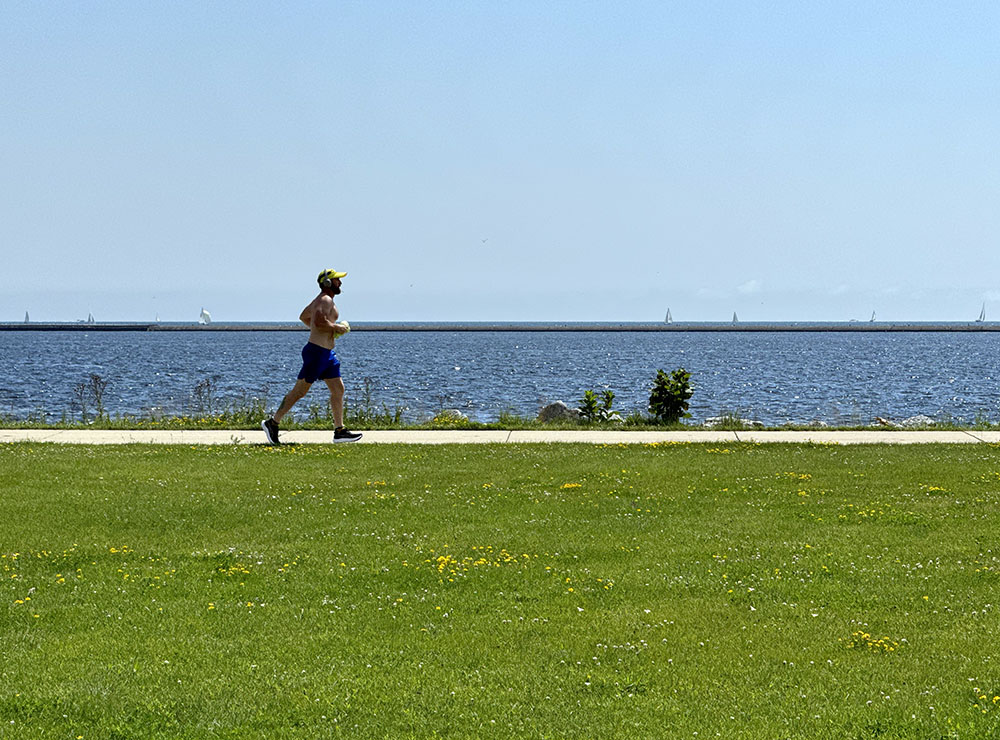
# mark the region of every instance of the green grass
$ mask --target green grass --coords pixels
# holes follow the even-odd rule
[[[982,738],[1000,734],[1000,620],[999,459],[996,446],[587,445],[186,447],[6,445],[0,447],[0,738],[653,738]]]

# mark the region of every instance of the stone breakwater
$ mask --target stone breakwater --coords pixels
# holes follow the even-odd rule
[[[1000,332],[1000,322],[742,322],[738,323],[712,322],[641,323],[637,322],[550,322],[497,323],[487,322],[356,322],[351,325],[354,332],[646,332],[934,332]],[[84,323],[33,322],[29,323],[0,323],[0,331],[151,332],[286,331],[306,331],[301,324],[260,322],[199,324],[191,323],[166,323],[116,322]]]

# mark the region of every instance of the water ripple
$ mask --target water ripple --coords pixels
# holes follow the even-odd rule
[[[458,408],[480,421],[494,420],[504,411],[533,416],[542,404],[558,399],[572,404],[588,389],[615,391],[617,408],[627,411],[644,409],[656,369],[688,368],[696,389],[690,406],[695,421],[733,411],[772,424],[821,420],[832,424],[869,423],[875,415],[897,418],[919,414],[971,422],[978,418],[997,420],[1000,335],[992,333],[818,333],[482,332],[355,332],[338,345],[349,399],[359,399],[365,377],[373,379],[375,401],[406,408],[405,419],[420,420],[443,408]],[[174,414],[190,410],[193,387],[206,377],[217,378],[218,395],[224,402],[260,396],[274,407],[296,378],[304,335],[290,332],[0,332],[0,413],[22,417],[42,409],[51,416],[76,415],[72,388],[94,372],[109,380],[104,403],[111,414],[140,414],[154,406]],[[305,401],[323,403],[325,394],[316,388]]]

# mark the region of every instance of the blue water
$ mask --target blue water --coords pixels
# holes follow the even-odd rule
[[[764,333],[534,332],[355,332],[337,343],[349,399],[360,399],[365,378],[371,378],[374,402],[404,409],[404,420],[421,421],[442,408],[457,408],[479,421],[493,421],[504,411],[533,416],[543,404],[558,399],[574,405],[586,389],[615,391],[615,407],[625,412],[644,409],[657,367],[669,370],[682,366],[691,371],[695,392],[690,408],[695,421],[730,411],[771,424],[820,420],[833,424],[870,423],[875,415],[899,419],[918,414],[970,422],[980,418],[1000,422],[1000,333]],[[72,388],[95,372],[109,381],[104,402],[110,415],[150,413],[150,408],[177,414],[191,411],[194,386],[213,377],[221,402],[263,397],[272,409],[296,380],[304,332],[0,332],[0,413],[21,418],[42,410],[52,417],[79,415]],[[299,406],[325,402],[325,389],[317,386]]]

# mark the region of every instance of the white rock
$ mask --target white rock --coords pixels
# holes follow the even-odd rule
[[[717,417],[710,417],[705,420],[704,426],[712,428],[724,425],[730,425],[754,428],[762,428],[766,425],[759,421],[730,416],[721,416]]]
[[[900,426],[908,428],[913,427],[933,426],[937,424],[935,420],[925,415],[917,415],[908,418],[900,422]]]

